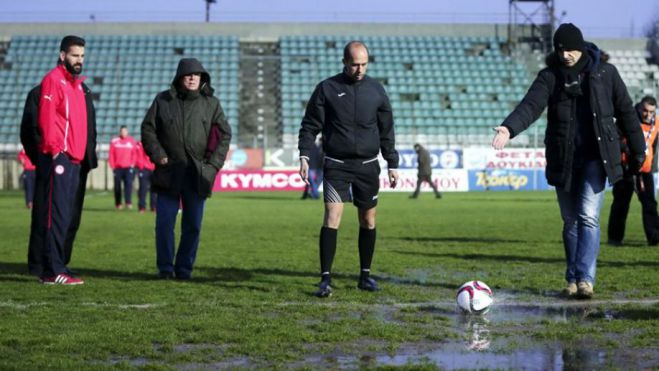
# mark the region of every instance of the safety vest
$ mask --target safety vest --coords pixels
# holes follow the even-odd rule
[[[653,144],[657,136],[658,131],[655,125],[651,124],[641,123],[641,128],[644,136],[645,142],[645,160],[639,171],[639,172],[644,173],[650,173],[652,168],[654,152]],[[622,153],[622,160],[624,164],[628,163],[627,153]]]

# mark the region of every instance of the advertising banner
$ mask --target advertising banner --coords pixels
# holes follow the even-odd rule
[[[213,190],[222,192],[233,191],[302,191],[305,185],[297,171],[292,169],[286,170],[222,170],[216,179]],[[456,170],[438,170],[433,172],[432,180],[441,192],[468,191],[468,177],[466,171],[458,169]],[[417,182],[417,170],[399,170],[400,180],[398,186],[394,189],[390,188],[387,171],[383,170],[380,175],[380,192],[387,192],[391,191],[400,192],[413,192]],[[425,192],[432,189],[425,182],[420,189]]]
[[[236,169],[261,169],[263,166],[263,151],[260,149],[231,149],[227,154],[226,160],[223,169],[231,170]]]
[[[467,171],[460,169],[454,170],[437,170],[433,171],[432,178],[433,182],[440,192],[468,191],[468,180]],[[405,192],[414,192],[417,182],[417,170],[398,170],[400,178],[399,183],[395,189],[390,189],[390,183],[388,179],[388,172],[383,168],[380,177],[380,191]],[[422,192],[433,191],[427,183],[423,183],[421,189]]]
[[[228,171],[222,170],[217,176],[213,190],[216,191],[292,191],[296,190],[303,191],[305,184],[300,177],[297,170],[238,170]]]
[[[491,191],[514,190],[548,190],[553,188],[548,185],[545,177],[544,170],[524,170],[502,169],[486,169],[482,170],[469,170],[469,191]]]
[[[544,149],[505,149],[497,151],[491,148],[465,148],[463,151],[463,162],[465,168],[470,170],[481,169],[515,169],[519,170],[532,169],[544,170],[546,166],[546,162]]]
[[[457,149],[455,150],[447,150],[438,149],[429,151],[432,169],[457,169],[462,168],[462,150]],[[417,169],[417,153],[412,149],[403,149],[398,151],[400,156],[399,167],[401,169]]]

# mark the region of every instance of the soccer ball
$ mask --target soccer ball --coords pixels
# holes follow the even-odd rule
[[[483,282],[474,280],[476,281],[469,281],[465,283],[458,289],[456,299],[458,307],[465,313],[478,314],[486,314],[493,301],[493,295],[491,289]]]

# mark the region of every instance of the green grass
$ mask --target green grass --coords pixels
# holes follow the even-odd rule
[[[87,281],[80,287],[43,286],[25,272],[29,215],[18,192],[0,192],[0,220],[3,224],[0,263],[0,369],[68,369],[214,367],[313,367],[312,357],[342,355],[358,357],[365,352],[394,355],[402,345],[416,344],[425,346],[460,341],[465,336],[451,307],[457,286],[468,280],[477,278],[491,285],[496,297],[511,302],[556,304],[563,281],[564,263],[559,212],[553,192],[449,193],[441,201],[424,194],[417,200],[409,200],[406,194],[382,194],[378,214],[378,240],[373,269],[383,289],[377,293],[363,293],[355,288],[358,269],[356,212],[352,206],[345,209],[334,267],[334,296],[323,301],[311,296],[317,282],[318,259],[317,240],[322,218],[322,203],[301,200],[293,193],[242,193],[216,194],[207,202],[201,241],[192,282],[155,281],[154,214],[114,210],[110,194],[89,193],[71,267]],[[612,305],[598,304],[599,314],[611,308],[625,314],[613,319],[605,315],[570,318],[566,321],[492,321],[489,329],[500,339],[526,337],[539,341],[577,342],[594,341],[599,346],[613,349],[621,347],[654,348],[659,331],[659,305]],[[596,300],[613,301],[658,299],[659,248],[645,247],[638,202],[634,200],[627,227],[628,246],[620,249],[602,245],[597,274]],[[601,217],[606,227],[610,194]]]

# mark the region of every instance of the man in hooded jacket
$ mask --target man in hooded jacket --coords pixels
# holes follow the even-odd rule
[[[637,173],[645,157],[644,153],[645,147],[639,123],[625,85],[615,67],[600,58],[601,52],[594,44],[585,42],[581,32],[574,24],[561,24],[553,38],[555,52],[547,57],[548,67],[540,71],[522,101],[496,130],[492,146],[497,150],[502,148],[513,138],[531,125],[548,108],[548,123],[545,135],[546,175],[549,184],[555,186],[563,224],[563,240],[566,257],[566,286],[563,292],[567,297],[592,298],[600,241],[599,215],[604,195],[606,177],[613,184],[623,178],[618,129],[628,138],[631,155],[630,168],[633,173]]]
[[[171,88],[158,94],[147,113],[141,127],[141,136],[144,150],[156,166],[152,179],[152,189],[158,194],[156,212],[156,241],[157,263],[160,278],[190,279],[199,243],[201,226],[205,201],[211,194],[216,174],[223,166],[231,138],[231,131],[219,101],[213,94],[210,76],[197,59],[184,57],[179,63]],[[183,206],[180,243],[175,257],[174,229],[180,201]]]

